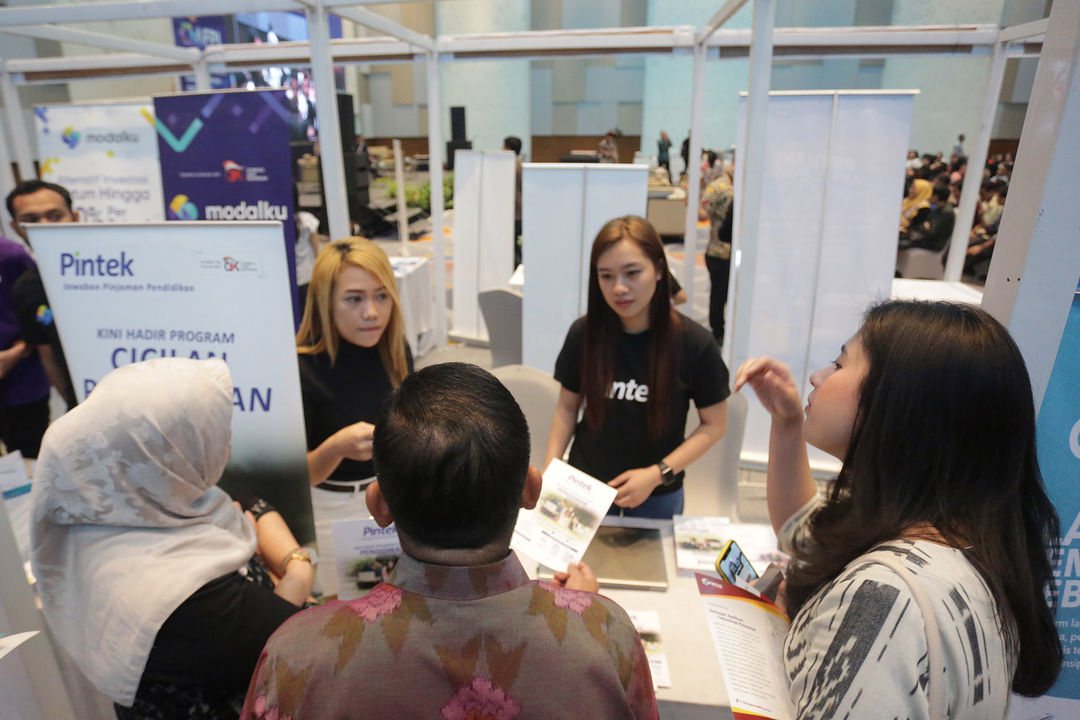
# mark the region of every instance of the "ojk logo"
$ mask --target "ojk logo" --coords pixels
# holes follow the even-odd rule
[[[177,194],[170,202],[168,206],[168,219],[173,220],[198,220],[198,210],[194,203],[190,201],[186,195],[182,194]]]
[[[70,149],[74,149],[81,139],[80,133],[72,126],[67,126],[62,134],[62,140]]]
[[[222,163],[226,181],[232,183],[239,182],[244,180],[244,167],[231,160],[227,160]]]

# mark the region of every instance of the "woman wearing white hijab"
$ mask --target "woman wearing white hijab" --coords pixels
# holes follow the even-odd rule
[[[242,696],[266,639],[309,595],[315,575],[301,550],[277,513],[269,511],[253,524],[217,486],[229,456],[232,384],[225,362],[167,358],[126,366],[106,375],[86,401],[56,421],[45,434],[33,484],[32,561],[47,621],[54,636],[97,688],[114,700],[121,718],[167,717],[181,709],[184,718],[234,718],[233,695]],[[281,579],[276,588],[260,583],[256,550]]]

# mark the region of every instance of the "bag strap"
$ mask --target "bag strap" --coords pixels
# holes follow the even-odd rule
[[[945,720],[946,714],[943,680],[943,652],[938,624],[929,600],[915,577],[898,558],[892,555],[881,554],[877,557],[872,560],[891,569],[906,583],[920,611],[926,634],[928,661],[928,684],[929,720]]]

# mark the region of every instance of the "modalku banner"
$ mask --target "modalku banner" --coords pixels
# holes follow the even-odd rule
[[[289,145],[288,114],[284,90],[276,91],[233,91],[198,93],[155,97],[154,103],[167,220],[276,220],[282,223],[289,275],[295,304],[295,227]]]
[[[98,225],[76,224],[32,225],[29,230],[79,401],[83,401],[102,377],[119,366],[160,357],[223,358],[230,368],[234,385],[231,459],[221,485],[232,494],[261,496],[280,510],[301,544],[314,541],[298,368],[280,223],[261,223],[165,223],[154,225]]]
[[[151,105],[145,104],[50,106],[37,107],[34,112],[42,180],[63,185],[72,195],[74,207],[83,222],[156,222],[164,219],[162,189],[157,140]]]

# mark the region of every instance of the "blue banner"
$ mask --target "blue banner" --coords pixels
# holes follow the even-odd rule
[[[228,43],[226,16],[191,16],[172,19],[175,45],[182,47],[195,47],[202,49],[209,45],[220,45]],[[232,77],[228,74],[210,74],[211,89],[221,89],[233,87]],[[195,90],[197,86],[193,75],[182,75],[181,80],[181,90],[187,92]]]
[[[175,44],[182,47],[195,47],[204,48],[208,45],[218,45],[227,43],[226,26],[226,20],[224,16],[209,16],[195,17],[172,18]]]
[[[288,121],[289,113],[284,90],[267,91],[233,91],[164,96],[154,98],[155,119],[158,136],[166,220],[276,220],[282,222],[295,315],[298,323],[295,259],[296,228],[294,215]]]
[[[1059,600],[1059,607],[1056,620],[1064,651],[1064,662],[1058,681],[1048,694],[1053,697],[1080,699],[1080,489],[1077,484],[1080,473],[1080,291],[1074,298],[1037,420],[1037,444],[1040,467],[1050,496],[1058,510],[1062,525],[1062,553],[1056,572]]]

